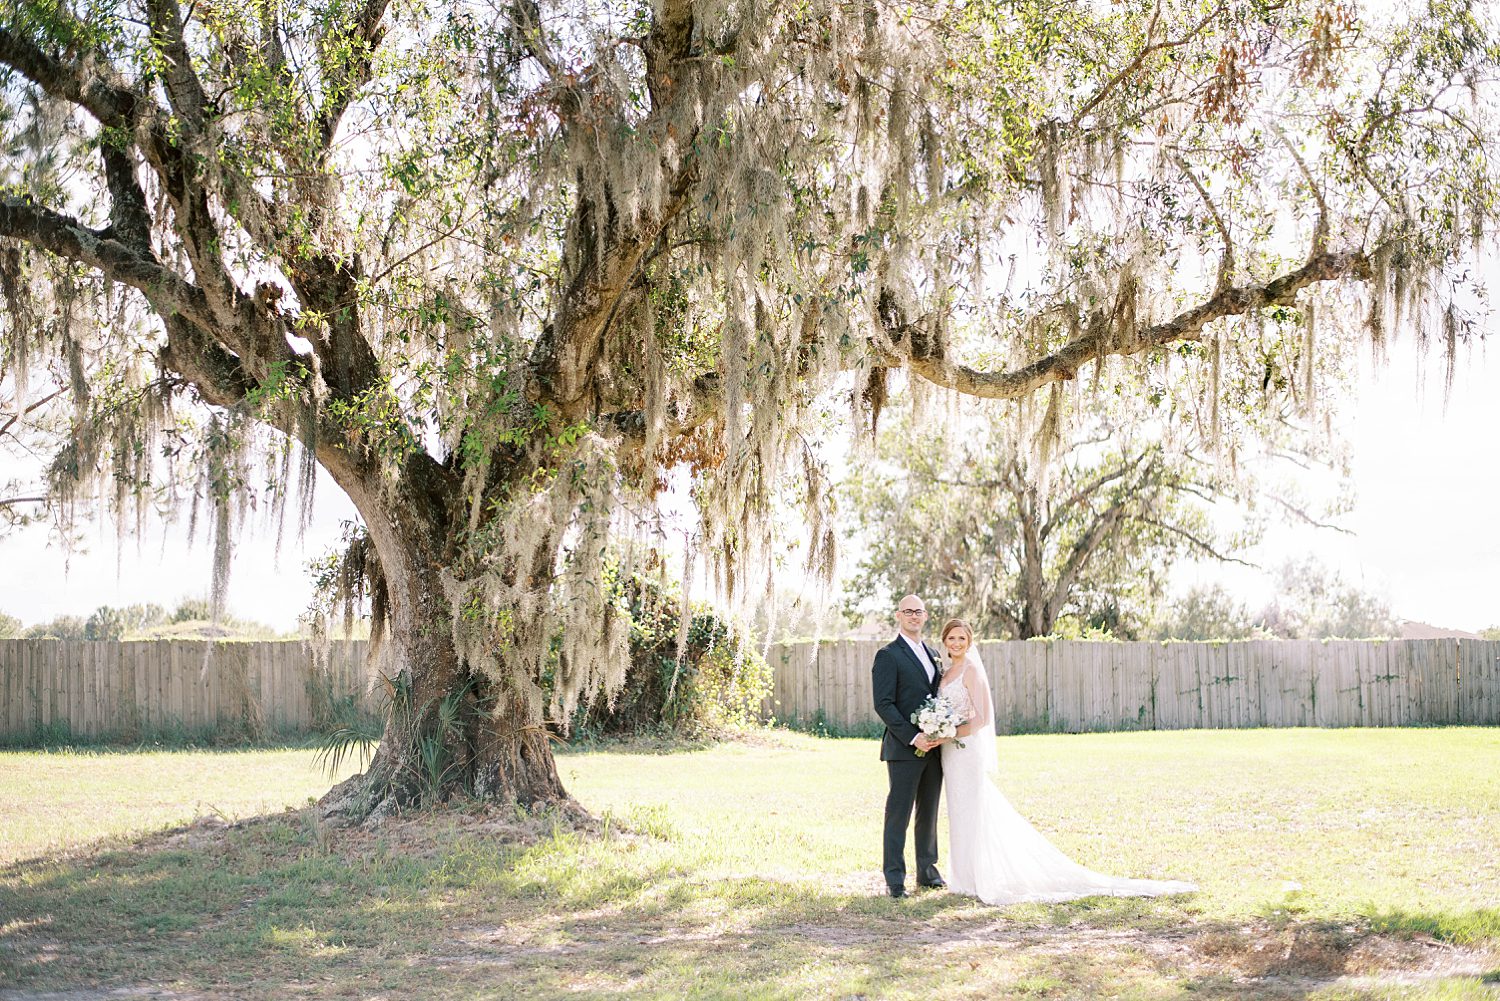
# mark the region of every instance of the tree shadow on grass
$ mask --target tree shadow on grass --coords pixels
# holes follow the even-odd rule
[[[1429,945],[1436,934],[1409,914],[1351,931],[1292,919],[1253,927],[1202,921],[1189,898],[1147,900],[1107,898],[996,910],[952,893],[925,893],[894,902],[870,885],[716,875],[683,836],[607,828],[581,832],[551,819],[461,806],[394,821],[373,830],[329,830],[310,809],[225,826],[201,823],[106,850],[21,863],[0,870],[0,982],[35,991],[151,985],[189,996],[256,998],[369,996],[494,997],[758,998],[947,996],[1086,997],[1113,996],[1304,997],[1347,975],[1417,965],[1423,951],[1380,955],[1391,931]],[[1476,969],[1467,982],[1478,988],[1490,964]]]
[[[146,973],[151,982],[205,988],[265,985],[333,975],[359,956],[358,981],[395,963],[398,971],[448,938],[454,922],[499,905],[510,920],[559,904],[578,907],[592,900],[625,899],[667,876],[668,862],[620,867],[591,865],[582,848],[600,840],[559,826],[555,817],[519,817],[510,811],[442,811],[368,831],[331,830],[310,808],[228,825],[208,820],[156,835],[0,866],[0,984],[55,988],[136,982]]]

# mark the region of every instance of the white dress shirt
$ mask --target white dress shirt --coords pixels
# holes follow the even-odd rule
[[[919,661],[923,665],[930,683],[935,675],[936,669],[923,643],[912,640],[902,632],[901,637],[906,642],[916,655]]]

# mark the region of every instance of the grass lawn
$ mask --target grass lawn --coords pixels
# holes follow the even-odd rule
[[[1113,874],[1193,879],[1201,893],[1167,900],[1100,900],[994,909],[946,892],[889,901],[878,871],[884,775],[873,740],[828,740],[781,732],[680,753],[569,752],[557,762],[567,786],[599,821],[592,831],[465,804],[363,830],[329,830],[305,804],[331,783],[302,751],[59,754],[0,752],[0,1001],[60,991],[170,991],[178,998],[505,998],[524,997],[741,998],[1500,998],[1500,729],[1281,730],[1001,737],[1001,784],[1016,806],[1078,861]]]

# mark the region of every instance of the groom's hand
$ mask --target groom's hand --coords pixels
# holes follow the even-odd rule
[[[931,740],[924,734],[920,734],[914,739],[913,746],[919,751],[926,753],[939,746],[939,742]]]

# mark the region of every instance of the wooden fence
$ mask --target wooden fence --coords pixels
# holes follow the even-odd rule
[[[1390,726],[1410,724],[1500,724],[1500,641],[1412,640],[1408,641],[1261,641],[1222,643],[985,642],[980,649],[994,688],[997,726],[1003,732],[1303,726]],[[0,640],[0,741],[15,742],[58,731],[82,737],[129,737],[173,731],[310,729],[339,702],[372,712],[377,708],[363,641],[333,643],[327,665],[318,666],[309,648],[300,642],[109,641]],[[773,645],[774,691],[762,708],[766,716],[793,722],[822,721],[852,733],[876,728],[869,668],[882,640]]]
[[[994,691],[997,728],[1002,733],[1299,726],[1396,726],[1412,724],[1500,724],[1500,642],[1445,639],[1385,641],[1254,641],[1219,643],[1116,643],[1077,641],[981,642],[980,652]],[[775,674],[774,692],[762,707],[766,716],[801,723],[820,721],[846,732],[865,732],[879,726],[873,709],[870,670],[875,653],[887,640],[772,645],[768,658]]]
[[[256,734],[268,731],[305,731],[344,704],[372,712],[377,699],[369,692],[364,641],[333,642],[325,665],[318,665],[309,646],[300,642],[222,642],[167,640],[128,642],[0,639],[0,741],[24,741],[40,734],[64,733],[87,738],[118,737],[228,729]]]

